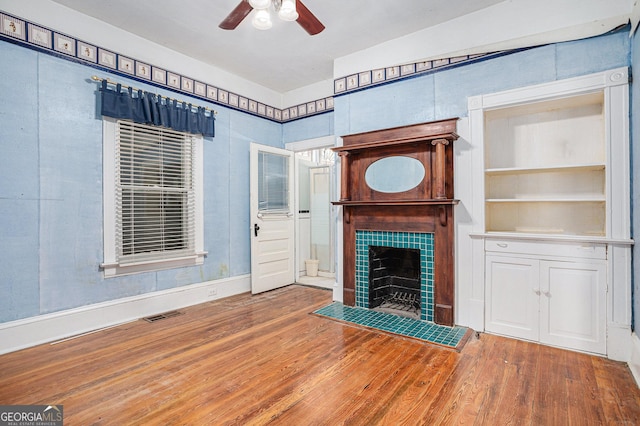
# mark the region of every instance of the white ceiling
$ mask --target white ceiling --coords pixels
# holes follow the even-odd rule
[[[236,6],[240,0],[53,0],[58,3],[132,33],[281,93],[333,78],[333,63],[334,59],[395,39],[501,2],[504,0],[407,0],[385,1],[359,0],[302,0],[305,4],[327,28],[318,35],[310,36],[295,22],[284,22],[274,16],[272,29],[263,32],[252,27],[250,14],[234,31],[221,30],[218,25]]]

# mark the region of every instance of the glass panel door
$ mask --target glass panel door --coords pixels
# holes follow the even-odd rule
[[[290,213],[289,175],[289,156],[285,156],[268,152],[260,151],[258,154],[258,210],[262,213]]]

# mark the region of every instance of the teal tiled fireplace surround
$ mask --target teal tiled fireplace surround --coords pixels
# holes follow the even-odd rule
[[[318,315],[407,337],[422,340],[458,350],[463,346],[469,331],[466,327],[438,325],[434,323],[434,233],[356,230],[355,235],[356,252],[355,267],[355,307],[346,306],[339,302],[335,302],[313,312]],[[420,267],[421,305],[420,320],[408,318],[389,313],[375,311],[369,309],[369,246],[378,246],[398,248],[416,249],[420,250]]]
[[[399,248],[416,249],[420,250],[420,283],[421,305],[420,320],[433,322],[433,295],[434,281],[433,276],[434,242],[433,233],[356,230],[356,280],[355,285],[356,307],[369,308],[369,246],[378,246]]]

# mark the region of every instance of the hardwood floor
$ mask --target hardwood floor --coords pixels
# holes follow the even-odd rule
[[[293,286],[256,296],[240,295],[183,309],[184,314],[152,323],[142,320],[56,344],[41,346],[0,356],[0,404],[64,404],[65,425],[156,425],[280,424],[287,425],[364,425],[505,424],[544,425],[638,424],[640,420],[640,392],[625,364],[601,358],[490,335],[470,339],[460,353],[414,340],[360,328],[309,314],[331,301],[331,292],[314,288]]]

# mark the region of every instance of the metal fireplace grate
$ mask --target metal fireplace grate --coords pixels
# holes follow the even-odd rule
[[[417,295],[403,292],[395,292],[386,299],[381,305],[383,307],[405,311],[412,311],[417,310],[419,313],[419,301]]]
[[[378,306],[372,309],[382,312],[392,313],[410,318],[420,319],[420,303],[417,295],[403,292],[394,292],[394,293],[385,298],[385,300]]]
[[[369,308],[404,316],[420,319],[421,315],[421,266],[420,259],[421,251],[415,248],[369,245],[368,249],[369,255]]]

